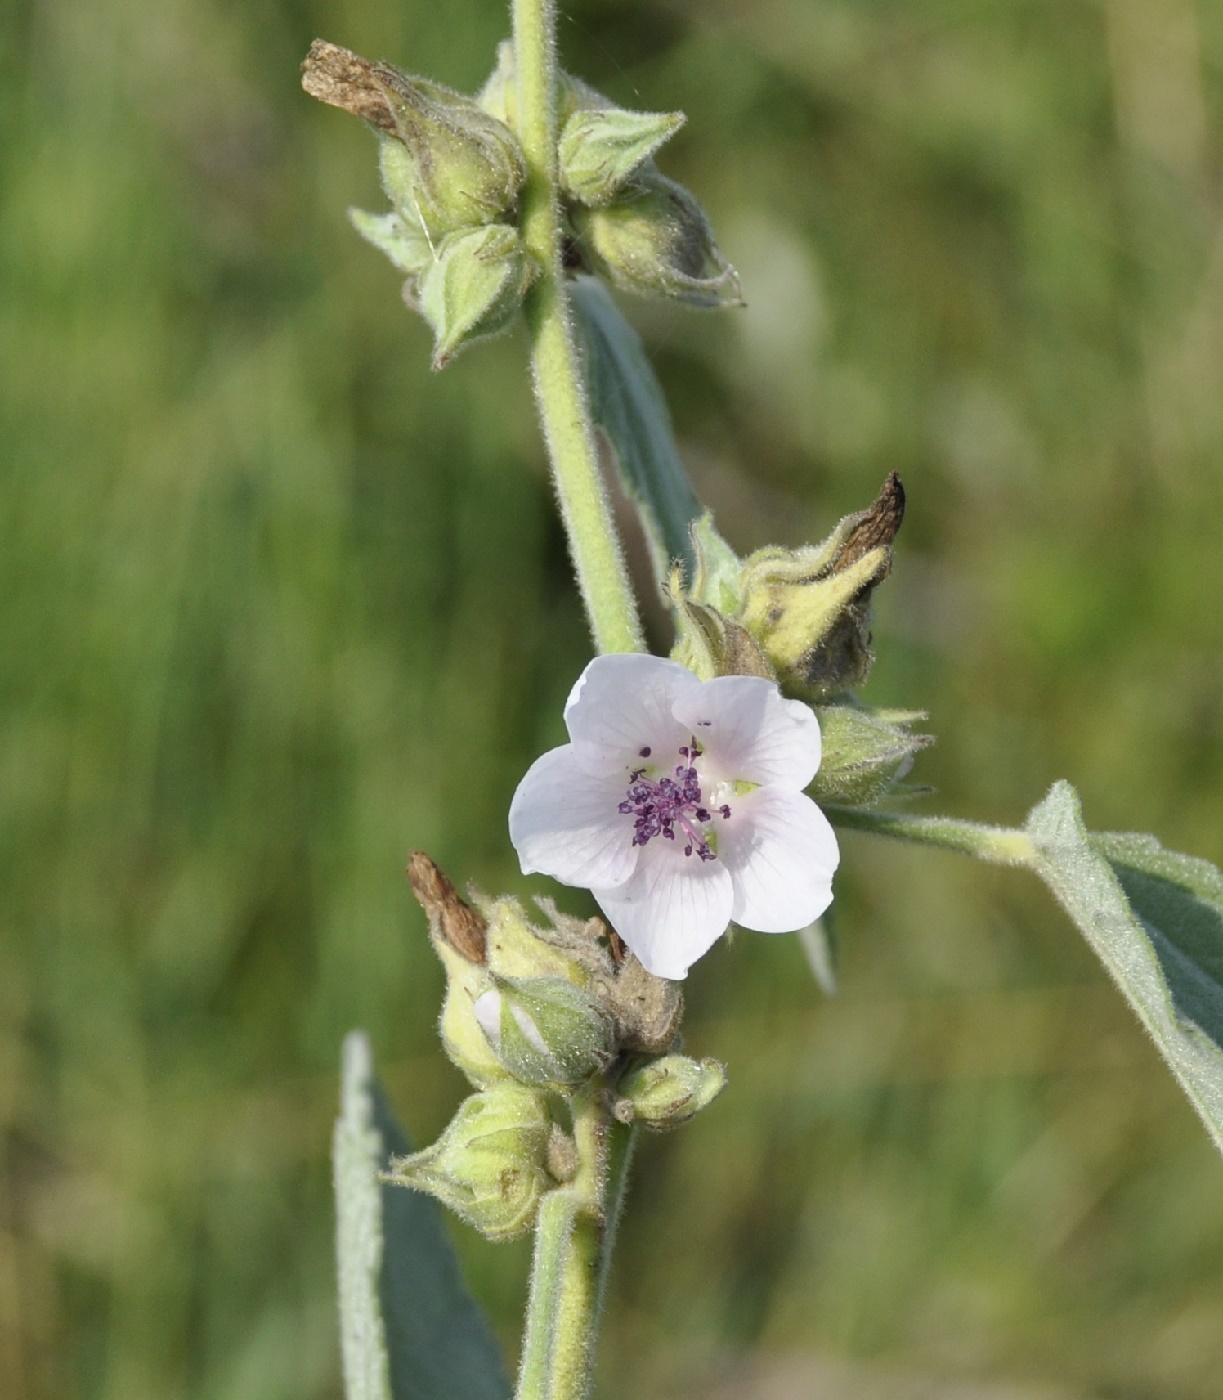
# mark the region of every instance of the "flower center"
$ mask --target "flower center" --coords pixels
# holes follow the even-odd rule
[[[730,806],[724,804],[711,810],[706,806],[695,764],[701,751],[694,738],[677,750],[681,761],[673,769],[673,776],[655,780],[646,776],[647,768],[636,769],[631,775],[625,798],[618,806],[618,812],[635,816],[633,846],[643,846],[659,835],[668,840],[676,840],[677,830],[684,840],[684,856],[696,855],[703,861],[717,859],[706,829],[716,815],[726,820],[731,814]],[[652,751],[647,747],[640,750],[639,757],[648,758]]]

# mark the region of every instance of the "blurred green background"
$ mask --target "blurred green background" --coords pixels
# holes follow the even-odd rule
[[[437,378],[390,267],[347,227],[346,206],[381,207],[369,133],[299,92],[297,65],[316,34],[470,91],[482,80],[508,19],[493,1],[9,0],[0,10],[0,807],[3,890],[0,971],[0,1390],[5,1400],[295,1400],[339,1396],[327,1153],[341,1035],[366,1026],[404,1120],[421,1143],[440,1129],[464,1089],[433,1037],[441,980],[401,873],[407,849],[424,846],[459,880],[524,891],[503,827],[509,796],[532,757],[561,736],[560,702],[589,652],[544,474],[519,336],[471,351]],[[689,113],[663,168],[699,193],[744,281],[749,309],[717,316],[629,306],[657,361],[692,475],[737,547],[818,538],[898,468],[910,494],[894,577],[879,594],[872,702],[926,708],[939,741],[917,772],[939,790],[922,808],[1014,823],[1059,775],[1078,783],[1092,827],[1155,830],[1170,846],[1223,861],[1223,6],[1173,0],[573,0],[560,26],[565,64],[624,104]],[[731,1090],[693,1126],[642,1150],[601,1352],[601,1396],[1208,1400],[1223,1374],[1223,1164],[1075,932],[1026,877],[848,835],[838,893],[843,993],[820,997],[794,940],[745,937],[714,952],[690,978],[689,1047],[729,1061]],[[454,1230],[470,1277],[513,1355],[528,1253]]]

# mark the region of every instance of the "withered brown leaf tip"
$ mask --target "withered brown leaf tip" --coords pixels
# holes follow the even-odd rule
[[[486,962],[486,923],[482,916],[459,896],[453,884],[436,863],[423,851],[412,851],[407,868],[407,876],[413,892],[429,919],[431,934],[443,939],[470,962],[481,964]]]

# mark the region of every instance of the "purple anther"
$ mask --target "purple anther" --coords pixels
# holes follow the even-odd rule
[[[677,827],[685,839],[684,855],[697,854],[702,861],[717,858],[702,827],[707,827],[715,814],[725,819],[730,815],[730,806],[723,804],[712,813],[704,804],[699,775],[693,763],[702,752],[693,738],[688,745],[679,747],[678,753],[682,761],[674,767],[672,778],[648,779],[644,768],[631,772],[625,799],[618,804],[618,812],[635,817],[633,844],[642,847],[659,834],[666,840],[675,840]],[[650,756],[649,747],[639,751],[641,757]]]

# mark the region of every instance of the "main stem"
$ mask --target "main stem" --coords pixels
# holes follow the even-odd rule
[[[554,0],[512,0],[517,87],[517,130],[528,173],[521,199],[521,231],[525,246],[541,270],[525,301],[524,312],[530,338],[534,388],[560,506],[579,585],[597,648],[601,653],[645,650],[640,623],[599,468],[598,455],[564,282],[557,165],[557,75]]]
[[[606,1137],[612,1125],[603,1102],[602,1086],[599,1082],[573,1105],[573,1126],[579,1166],[572,1181],[546,1194],[539,1210],[530,1294],[516,1400],[583,1400],[588,1395],[607,1234],[606,1193]]]

